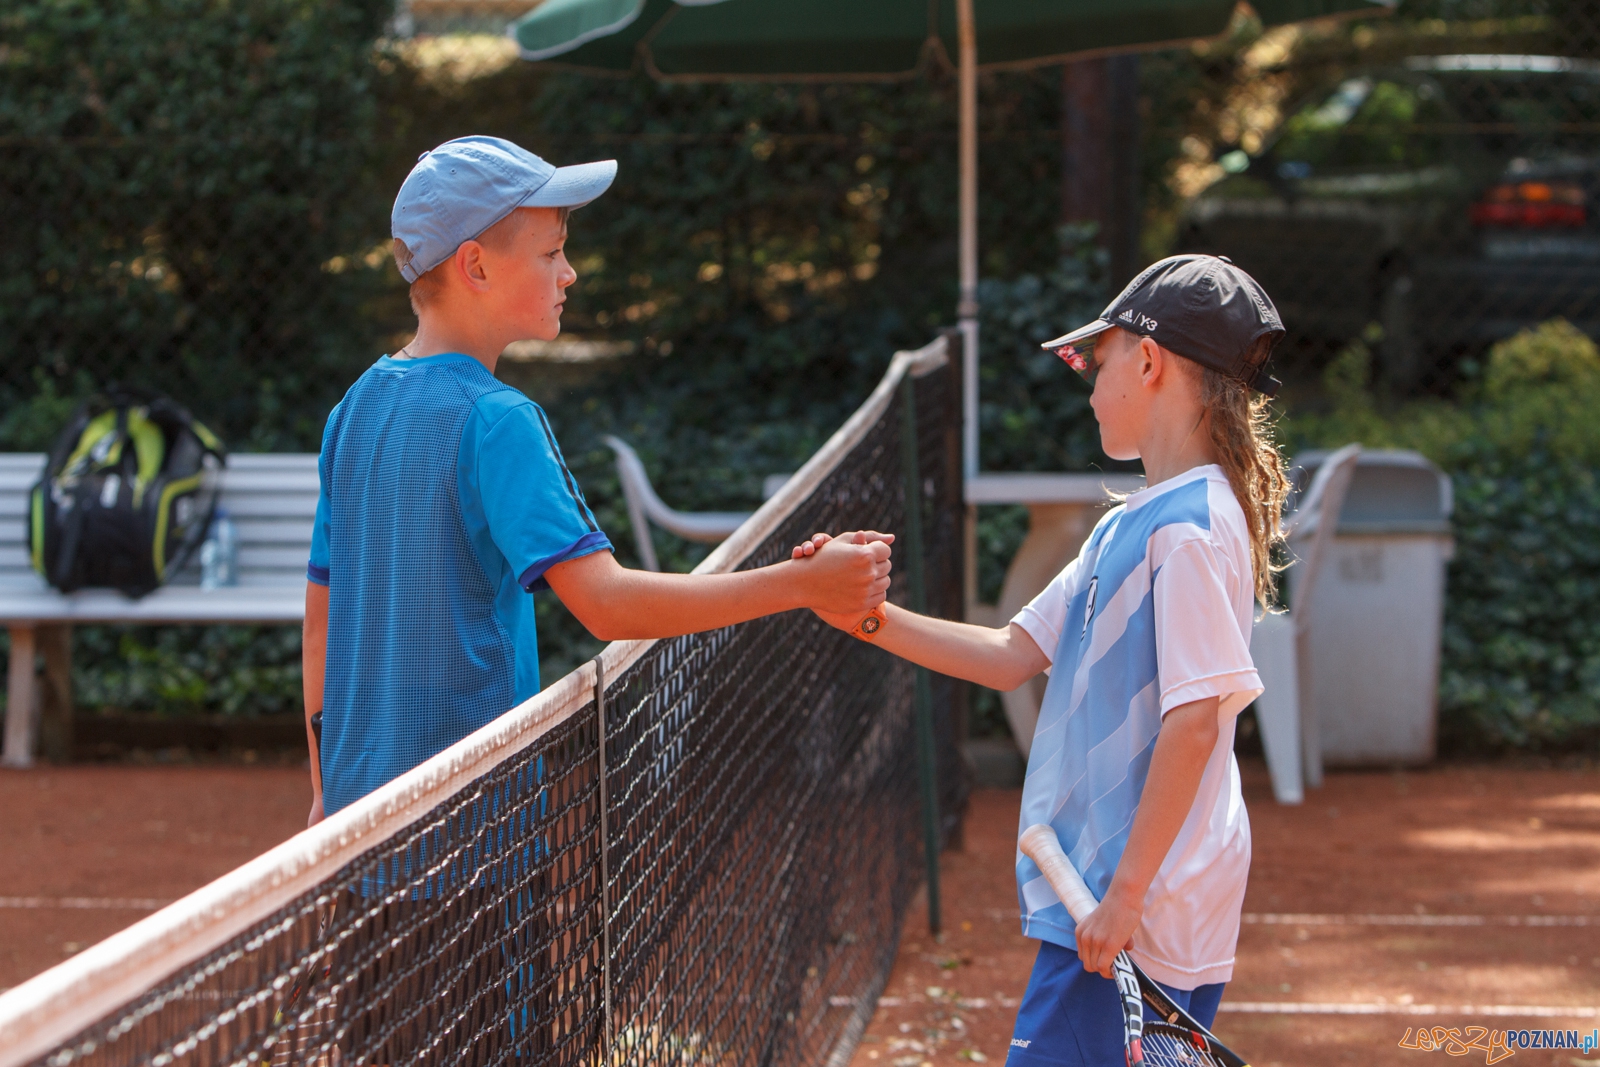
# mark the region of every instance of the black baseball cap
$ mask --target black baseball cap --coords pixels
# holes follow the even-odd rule
[[[1264,366],[1250,366],[1245,357],[1260,336],[1271,335],[1274,346],[1284,333],[1281,317],[1265,291],[1252,277],[1224,257],[1188,253],[1163,259],[1140,273],[1094,321],[1041,346],[1051,351],[1079,346],[1114,326],[1154,339],[1160,346],[1242,382],[1268,396],[1274,396],[1282,383],[1267,374]],[[1065,357],[1075,367],[1083,361]]]

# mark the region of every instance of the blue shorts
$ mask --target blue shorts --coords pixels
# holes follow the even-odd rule
[[[1076,951],[1043,941],[1019,1012],[1005,1067],[1123,1067],[1125,1060],[1121,1008],[1115,982],[1084,970]],[[1169,997],[1209,1029],[1217,1012],[1226,983],[1216,983],[1184,991],[1160,984]],[[1146,1005],[1145,1017],[1153,1021],[1157,1018]]]

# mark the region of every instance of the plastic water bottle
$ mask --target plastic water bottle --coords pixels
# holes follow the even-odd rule
[[[214,589],[237,586],[238,582],[237,558],[238,554],[238,543],[237,530],[226,510],[217,509],[206,540],[201,547],[200,556],[202,570],[201,589]]]

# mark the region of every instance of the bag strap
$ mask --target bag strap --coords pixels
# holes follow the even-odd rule
[[[194,435],[204,449],[215,455],[225,463],[227,458],[227,447],[211,430],[194,417],[187,408],[168,397],[157,394],[145,405],[151,417],[170,420]]]
[[[50,581],[56,588],[65,590],[73,572],[86,518],[85,487],[81,485],[74,490],[73,506],[62,529],[62,540],[56,554],[54,566]]]
[[[51,583],[60,589],[66,589],[74,569],[87,517],[87,505],[92,498],[87,484],[81,481],[73,492],[73,506],[63,526],[61,543],[56,555]],[[124,439],[124,444],[118,475],[122,477],[127,467],[130,449],[126,447],[128,435],[128,408],[120,404],[116,407],[117,417],[112,434]]]

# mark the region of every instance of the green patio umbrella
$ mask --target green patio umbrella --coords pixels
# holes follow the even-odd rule
[[[1236,0],[546,0],[509,27],[525,58],[598,71],[640,70],[661,80],[876,80],[908,76],[930,63],[948,63],[954,54],[959,75],[960,295],[958,314],[964,337],[964,468],[969,479],[977,475],[977,70],[1023,68],[1093,55],[1138,50],[1217,35],[1225,30]],[[1395,0],[1253,0],[1256,11],[1268,26],[1329,15],[1384,12]]]

